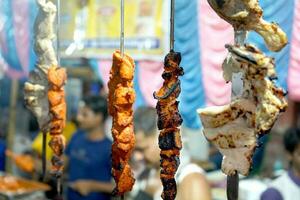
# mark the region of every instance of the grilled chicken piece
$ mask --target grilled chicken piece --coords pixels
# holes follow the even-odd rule
[[[235,31],[243,31],[243,30],[247,31],[254,30],[263,37],[265,41],[268,48],[272,51],[279,51],[286,45],[288,40],[286,35],[282,29],[276,24],[267,22],[262,18],[263,12],[259,4],[259,0],[208,0],[208,2],[218,15],[229,23],[234,27]]]
[[[274,124],[279,114],[280,113],[285,111],[287,107],[287,102],[284,97],[287,93],[281,88],[277,87],[273,81],[277,78],[275,67],[274,59],[265,55],[259,50],[255,47],[251,45],[238,46],[226,45],[228,49],[232,56],[233,63],[241,63],[234,66],[244,73],[244,86],[243,97],[251,100],[255,103],[256,107],[256,133],[260,134],[266,132],[270,130]]]
[[[24,98],[26,107],[32,112],[37,119],[39,126],[39,127],[43,132],[47,132],[50,128],[50,123],[49,125],[51,118],[49,112],[49,104],[47,96],[48,86],[47,76],[46,75],[40,68],[36,68],[34,71],[30,72],[29,78],[27,82],[25,82],[24,89]]]
[[[54,46],[53,48],[52,40],[55,38],[54,27],[53,25],[55,20],[57,9],[55,5],[52,1],[46,0],[37,0],[37,4],[39,8],[39,11],[37,17],[35,21],[34,28],[36,34],[34,36],[34,48],[35,52],[37,55],[37,65],[39,66],[46,72],[48,68],[52,65],[58,65],[57,61]]]
[[[57,9],[55,5],[51,1],[45,0],[37,0],[37,4],[39,8],[39,11],[35,21],[34,28],[34,48],[37,58],[36,68],[30,73],[28,81],[25,83],[24,92],[24,98],[26,106],[34,115],[37,119],[39,124],[40,129],[44,132],[49,131],[50,127],[50,122],[49,105],[47,96],[48,88],[48,82],[47,78],[48,70],[52,65],[57,65],[57,61],[54,48],[52,42],[55,36],[53,24],[54,24]]]
[[[181,92],[180,85],[179,76],[183,76],[183,68],[179,66],[181,59],[181,54],[177,52],[170,51],[165,58],[164,65],[164,71],[162,77],[164,80],[163,85],[158,92],[154,92],[154,98],[158,100],[156,107],[158,116],[158,120],[157,124],[160,131],[159,138],[159,146],[161,150],[160,157],[161,155],[161,165],[160,163],[161,171],[160,176],[163,186],[163,192],[161,197],[166,200],[174,200],[177,193],[176,182],[174,177],[178,168],[180,162],[179,159],[180,151],[179,151],[182,147],[180,132],[179,127],[182,123],[182,119],[178,109],[178,103],[177,98]]]
[[[112,174],[116,182],[116,186],[113,192],[113,195],[121,196],[125,193],[131,190],[135,181],[129,162],[130,157],[134,148],[135,142],[133,123],[133,104],[135,100],[135,92],[133,86],[134,67],[135,67],[133,59],[125,54],[123,58],[118,50],[113,55],[113,62],[110,74],[110,79],[108,83],[109,92],[108,95],[108,109],[109,113],[113,118],[112,130],[111,130],[114,141],[112,147]]]
[[[203,132],[206,138],[216,146],[223,155],[222,169],[225,174],[232,175],[237,171],[244,175],[248,174],[251,164],[251,160],[256,144],[256,136],[254,126],[254,122],[255,104],[251,101],[244,99],[240,99],[228,105],[211,107],[204,109],[197,109],[199,114],[204,128]]]
[[[50,130],[51,139],[49,145],[53,152],[53,156],[51,160],[52,166],[51,173],[57,177],[59,177],[62,175],[63,165],[63,152],[65,148],[65,139],[62,134],[65,126],[66,120],[66,108],[65,95],[64,86],[66,82],[67,78],[66,70],[64,68],[60,68],[56,66],[51,66],[48,71],[48,78],[49,84],[48,97],[50,109],[50,112],[52,116]]]
[[[253,46],[249,45],[238,46],[226,45],[229,52],[227,59],[223,62],[224,76],[227,81],[231,81],[232,72],[241,72],[244,74],[243,81],[243,93],[230,104],[223,106],[216,106],[198,110],[204,129],[203,131],[206,138],[214,144],[223,155],[222,169],[225,174],[230,175],[234,175],[236,171],[244,175],[248,175],[252,160],[252,156],[256,147],[256,138],[263,134],[267,133],[271,129],[280,113],[286,110],[287,103],[284,97],[285,93],[283,89],[277,87],[273,81],[276,77],[274,62],[273,58],[265,56],[263,53]]]

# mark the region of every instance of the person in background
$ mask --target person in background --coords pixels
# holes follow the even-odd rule
[[[157,119],[156,109],[149,107],[139,107],[134,114],[134,126],[136,137],[136,150],[143,154],[147,168],[150,169],[147,173],[141,173],[142,176],[148,175],[140,180],[138,179],[136,183],[137,189],[134,199],[139,200],[141,199],[146,200],[156,200],[161,199],[160,197],[162,190],[160,179],[160,150],[158,144],[158,134],[159,132],[156,125]],[[210,187],[204,175],[204,171],[197,165],[190,162],[189,155],[184,153],[184,149],[182,151],[181,163],[176,175],[177,187],[177,199],[182,200],[210,200],[211,198]]]
[[[300,199],[300,129],[294,128],[288,130],[284,136],[284,145],[286,150],[288,154],[288,157],[290,161],[290,169],[285,173],[271,183],[268,189],[262,193],[260,200],[291,200]]]
[[[89,96],[84,98],[80,105],[77,117],[78,124],[80,129],[73,135],[65,151],[66,157],[66,172],[68,172],[68,177],[67,200],[106,200],[110,199],[110,194],[112,191],[114,186],[112,182],[111,171],[111,147],[112,143],[106,136],[104,129],[104,123],[107,117],[107,101],[105,97],[99,96]]]
[[[6,148],[5,141],[0,138],[0,171],[4,171],[5,169],[5,156],[6,158],[5,153]]]

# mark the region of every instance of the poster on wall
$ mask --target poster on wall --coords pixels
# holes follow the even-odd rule
[[[64,57],[91,57],[111,59],[112,52],[120,47],[120,0],[74,0],[72,1],[61,1],[60,36],[59,34],[61,55]],[[126,52],[130,54],[136,59],[161,60],[168,49],[168,14],[168,2],[160,0],[125,0],[125,44]]]

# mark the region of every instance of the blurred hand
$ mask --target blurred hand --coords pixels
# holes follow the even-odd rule
[[[92,192],[92,185],[91,181],[85,180],[80,180],[73,182],[69,184],[69,187],[81,194],[82,196],[86,196],[90,193]]]

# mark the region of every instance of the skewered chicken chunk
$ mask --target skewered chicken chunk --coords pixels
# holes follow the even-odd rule
[[[34,48],[37,58],[36,68],[30,73],[28,81],[25,84],[24,91],[24,95],[25,103],[27,107],[34,115],[37,119],[40,128],[43,132],[47,132],[50,127],[50,123],[49,104],[47,96],[48,88],[48,84],[47,75],[49,67],[53,65],[57,65],[57,61],[54,48],[52,42],[54,38],[54,30],[53,25],[55,18],[57,9],[55,5],[51,1],[45,0],[37,0],[37,4],[39,8],[38,14],[35,21],[34,28]]]
[[[55,37],[53,24],[55,20],[57,8],[50,0],[37,0],[37,3],[39,10],[34,26],[35,35],[34,36],[34,48],[37,58],[36,69],[30,73],[29,80],[25,83],[24,92],[24,99],[29,110],[31,110],[37,119],[41,130],[45,135],[49,130],[51,137],[49,144],[54,153],[52,160],[52,173],[58,178],[61,176],[63,168],[63,161],[62,156],[65,145],[65,140],[62,133],[65,126],[66,116],[66,107],[64,87],[67,77],[65,69],[57,67],[57,60],[52,41]]]
[[[63,135],[62,135],[66,120],[66,111],[65,92],[63,88],[67,78],[66,71],[64,68],[59,68],[56,66],[52,66],[48,71],[48,80],[50,85],[48,93],[49,104],[50,108],[50,113],[52,114],[50,130],[51,139],[49,145],[53,151],[53,156],[51,161],[52,163],[52,169],[51,173],[55,175],[56,177],[60,177],[62,173],[63,167],[63,153],[65,146],[65,139]]]
[[[160,131],[159,138],[159,146],[161,150],[160,157],[161,155],[161,170],[160,177],[163,185],[163,189],[162,198],[166,200],[174,200],[177,193],[176,182],[174,177],[179,166],[180,160],[179,162],[180,149],[182,148],[180,132],[179,126],[181,125],[182,119],[178,109],[178,103],[177,98],[179,95],[181,90],[180,87],[180,82],[178,77],[183,75],[183,68],[179,66],[181,59],[181,54],[177,52],[171,51],[165,58],[164,67],[164,71],[161,77],[164,79],[163,86],[158,90],[160,91],[154,93],[154,98],[158,100],[156,107],[158,116],[158,120],[157,124]]]
[[[259,4],[259,0],[208,0],[209,4],[215,11],[218,15],[229,23],[234,27],[235,31],[243,31],[243,30],[247,31],[254,30],[263,37],[265,41],[268,48],[272,51],[280,51],[287,43],[287,37],[283,30],[276,24],[267,22],[262,18],[263,12]]]
[[[237,171],[241,174],[248,175],[252,160],[252,156],[256,147],[256,138],[266,133],[271,129],[280,113],[286,110],[287,103],[284,97],[285,93],[282,89],[277,87],[273,81],[276,76],[274,62],[273,58],[267,57],[263,53],[253,46],[249,45],[238,46],[226,45],[227,49],[229,50],[229,54],[226,60],[223,64],[224,76],[229,81],[233,72],[244,72],[243,83],[244,86],[242,95],[237,98],[228,105],[212,107],[198,110],[204,129],[203,131],[206,138],[214,144],[223,155],[222,169],[225,174],[232,175]]]
[[[228,50],[232,55],[232,57],[235,63],[241,63],[238,65],[234,65],[237,66],[244,74],[244,91],[242,97],[244,98],[251,99],[255,104],[257,106],[256,111],[256,133],[264,133],[271,129],[275,122],[280,112],[284,112],[287,107],[287,103],[284,97],[287,93],[281,88],[277,87],[273,80],[277,78],[275,67],[274,59],[270,57],[265,56],[262,52],[255,47],[251,45],[237,46],[227,45]]]
[[[46,132],[48,131],[50,127],[49,125],[50,121],[49,106],[47,95],[48,87],[48,83],[46,74],[39,68],[36,68],[35,70],[30,73],[28,82],[25,82],[24,89],[24,98],[26,107],[32,112],[37,119],[39,126],[42,131]]]
[[[223,155],[222,169],[225,174],[232,175],[237,171],[244,175],[248,174],[251,164],[251,160],[256,144],[256,139],[255,130],[253,127],[255,122],[253,116],[255,112],[255,106],[253,102],[245,99],[240,99],[228,105],[222,106],[217,106],[198,110],[204,129],[203,131],[206,138],[216,146]]]
[[[55,37],[53,24],[54,24],[55,19],[57,10],[56,7],[51,1],[47,0],[37,0],[37,4],[39,8],[39,10],[34,26],[35,33],[36,33],[34,37],[34,48],[35,52],[37,55],[37,65],[38,65],[46,72],[48,68],[52,65],[57,65],[57,61],[55,51],[53,46],[52,41]]]
[[[113,55],[113,62],[110,74],[110,79],[108,83],[109,92],[108,97],[108,108],[109,114],[113,117],[112,134],[114,141],[112,147],[112,173],[116,183],[116,186],[113,192],[113,195],[121,196],[125,193],[131,190],[135,181],[129,162],[130,157],[134,148],[135,142],[133,127],[133,104],[135,100],[135,93],[133,86],[134,67],[135,67],[133,59],[125,54],[123,58],[118,50]]]

